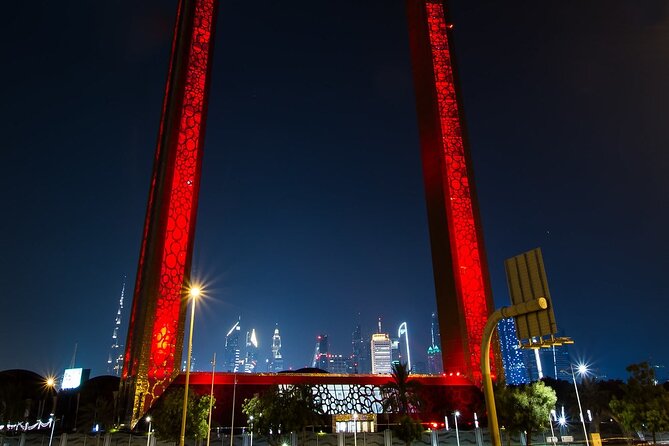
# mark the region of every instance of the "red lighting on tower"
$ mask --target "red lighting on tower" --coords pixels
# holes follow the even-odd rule
[[[476,200],[471,163],[463,129],[463,120],[449,39],[452,25],[446,23],[444,2],[437,0],[408,0],[407,5],[422,154],[433,262],[444,366],[445,371],[454,372],[458,375],[462,371],[477,383],[481,382],[480,363],[482,334],[488,316],[493,308]]]
[[[158,138],[136,281],[122,377],[122,396],[125,402],[126,422],[132,426],[140,419],[153,402],[179,373],[182,354],[185,311],[185,289],[189,284],[206,115],[207,95],[212,54],[212,41],[217,0],[181,0],[179,4]]]

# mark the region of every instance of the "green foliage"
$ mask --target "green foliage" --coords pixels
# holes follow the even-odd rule
[[[420,393],[421,386],[418,381],[409,379],[409,372],[406,363],[398,363],[392,365],[392,381],[385,384],[380,388],[384,397],[383,405],[384,411],[398,413],[404,415],[411,413],[417,412],[422,404]]]
[[[288,441],[287,436],[292,432],[304,431],[307,426],[318,426],[323,425],[322,412],[310,387],[302,385],[297,385],[281,389],[275,386],[262,393],[244,401],[243,412],[250,417],[253,416],[253,431],[266,437],[269,443],[273,446],[279,445],[284,440]]]
[[[394,434],[408,445],[413,441],[421,439],[424,429],[420,421],[412,418],[408,415],[403,415],[399,420],[399,422],[393,429]]]
[[[630,375],[627,383],[622,386],[623,390],[622,398],[613,397],[610,403],[610,407],[617,421],[628,431],[651,431],[654,444],[656,440],[656,432],[669,429],[669,394],[664,387],[656,384],[654,371],[646,361],[638,364],[632,364],[626,368]]]
[[[525,431],[527,435],[527,446],[531,445],[532,433],[548,426],[550,411],[554,406],[557,400],[555,392],[552,388],[547,386],[543,382],[539,381],[530,384],[516,387],[498,387],[495,392],[495,397],[498,416],[501,424],[506,428],[509,433],[515,433]]]
[[[165,393],[151,411],[153,422],[157,437],[167,440],[177,441],[180,435],[183,405],[183,389],[177,388],[172,388]],[[199,439],[206,438],[208,429],[209,401],[209,396],[199,396],[189,393],[187,407],[186,430],[185,437]]]

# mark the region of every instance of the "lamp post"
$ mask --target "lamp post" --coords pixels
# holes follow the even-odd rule
[[[553,424],[553,418],[550,417],[552,417],[556,418],[556,413],[554,409],[552,410],[551,410],[548,419],[549,417],[549,426],[550,424],[552,442],[555,446],[556,440]]]
[[[233,391],[232,406],[231,424],[230,437],[230,446],[233,446],[234,436],[234,431],[235,409],[236,391],[237,381],[237,377],[235,372],[234,377]]]
[[[150,439],[152,427],[152,423],[151,425],[152,420],[150,416],[148,416],[147,415],[146,420],[148,423],[147,442],[147,446],[150,446]]]
[[[574,369],[573,364],[570,364],[570,368],[571,372],[576,395],[579,409],[579,413],[583,429],[585,437],[586,446],[590,446],[586,427],[579,394],[577,384],[575,378]],[[583,364],[579,364],[577,369],[579,374],[583,375],[587,373],[587,366]]]
[[[192,349],[192,342],[194,321],[195,307],[196,300],[200,295],[201,289],[195,286],[190,288],[189,293],[191,300],[191,312],[189,336],[188,342],[187,355],[186,373],[184,393],[184,398],[182,412],[182,421],[181,426],[179,446],[184,446],[185,440],[185,432],[187,412],[188,396],[189,387],[190,369]]]
[[[49,446],[52,446],[52,444],[54,433],[55,426],[56,420],[54,412],[49,415],[51,416],[50,420],[52,424],[51,425],[51,430],[49,442]]]
[[[460,416],[460,412],[459,411],[455,411],[453,415],[454,415],[454,420],[456,436],[456,440],[457,446],[460,446],[459,434],[458,425],[458,417]]]
[[[250,434],[250,446],[253,446],[253,422],[254,418],[252,414],[249,418]]]
[[[215,376],[216,358],[216,354],[214,351],[212,362],[212,374],[209,405],[208,425],[207,442],[207,446],[210,446],[211,422],[212,418],[213,400],[214,380]]]
[[[353,416],[354,430],[354,446],[357,446],[357,413],[355,412],[353,412]]]

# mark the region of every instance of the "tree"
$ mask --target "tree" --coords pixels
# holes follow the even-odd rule
[[[602,419],[616,418],[610,408],[610,403],[615,396],[619,398],[622,397],[622,381],[616,380],[598,381],[585,377],[582,382],[581,395],[583,403],[591,412],[592,416],[592,420],[589,427],[589,432],[600,432],[600,427]]]
[[[419,420],[415,419],[408,415],[404,415],[400,417],[398,424],[394,426],[393,431],[398,438],[405,442],[407,446],[414,440],[420,440],[424,431],[423,426]]]
[[[502,386],[497,388],[495,394],[496,403],[501,424],[506,428],[509,433],[508,441],[510,445],[510,433],[526,432],[527,445],[531,446],[533,432],[546,428],[549,422],[550,412],[557,400],[555,391],[540,381],[529,384],[515,387],[506,387]]]
[[[255,432],[266,437],[270,445],[276,446],[282,443],[283,438],[291,432],[304,432],[307,426],[322,425],[322,409],[318,406],[315,395],[309,386],[300,385],[282,387],[274,386],[264,392],[244,401],[242,411],[249,416],[253,416],[253,428]]]
[[[384,411],[396,413],[401,415],[393,430],[396,436],[402,440],[408,445],[411,441],[420,439],[424,430],[420,420],[411,417],[409,414],[417,412],[423,403],[420,394],[421,384],[416,380],[409,379],[409,371],[406,363],[394,363],[392,366],[392,376],[393,380],[381,386],[382,395],[384,399],[382,404]]]
[[[385,411],[397,413],[403,415],[417,412],[422,404],[420,393],[421,386],[418,381],[409,379],[409,371],[406,363],[394,363],[392,366],[392,381],[385,384],[380,388],[384,397],[383,406]]]
[[[174,441],[178,440],[180,435],[183,406],[183,389],[176,388],[172,388],[163,394],[157,403],[151,411],[154,426],[157,436],[163,439]],[[189,392],[187,407],[186,429],[185,436],[199,439],[206,438],[208,431],[208,414],[210,403],[210,398],[208,395],[204,396],[198,396]]]
[[[628,432],[635,431],[651,431],[654,445],[656,441],[656,432],[669,429],[669,394],[663,386],[657,385],[654,371],[646,361],[641,363],[629,365],[626,369],[630,374],[627,383],[623,385],[623,395],[620,399],[614,396],[610,403],[610,407],[616,419]]]

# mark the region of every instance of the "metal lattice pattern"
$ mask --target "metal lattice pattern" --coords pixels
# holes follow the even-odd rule
[[[426,7],[429,32],[438,102],[443,148],[443,154],[447,180],[443,186],[447,200],[446,206],[454,264],[456,283],[465,321],[470,355],[469,359],[475,382],[481,382],[480,365],[482,335],[488,314],[487,302],[481,262],[479,242],[476,227],[468,172],[457,100],[456,95],[443,4],[427,2]]]
[[[362,414],[383,413],[382,403],[383,399],[379,386],[367,385],[333,384],[319,384],[312,387],[325,413],[332,415],[358,413]]]
[[[179,134],[168,201],[168,215],[164,242],[162,248],[160,278],[150,354],[149,380],[156,382],[171,376],[174,370],[175,354],[179,337],[178,332],[182,296],[188,249],[195,209],[197,166],[201,152],[202,142],[201,125],[205,99],[205,89],[214,6],[214,0],[199,0],[197,3],[188,59],[184,94],[179,125]]]

